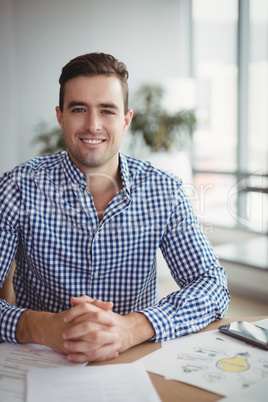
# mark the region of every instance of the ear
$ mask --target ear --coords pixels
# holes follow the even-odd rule
[[[61,111],[59,106],[58,106],[55,108],[56,112],[57,119],[62,131],[63,131],[63,115]]]
[[[129,109],[126,114],[124,118],[124,124],[123,133],[125,134],[127,131],[131,123],[132,117],[133,115],[133,111],[130,109]]]

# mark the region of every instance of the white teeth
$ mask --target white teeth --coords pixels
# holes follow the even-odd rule
[[[82,139],[82,141],[90,144],[98,144],[102,142],[102,140],[88,140]]]

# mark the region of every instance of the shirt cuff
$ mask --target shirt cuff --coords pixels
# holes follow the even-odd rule
[[[188,311],[183,311],[177,312],[173,309],[171,305],[167,304],[163,304],[159,306],[153,306],[140,311],[140,313],[144,314],[153,326],[155,332],[155,336],[150,340],[158,342],[161,341],[166,341],[180,337],[187,334],[196,332],[204,328],[211,322],[215,320],[216,318],[212,312],[210,311],[205,312],[205,307],[201,314],[197,315],[193,312],[192,316]]]
[[[139,311],[139,312],[145,315],[152,325],[154,329],[155,333],[154,337],[151,338],[151,341],[157,342],[170,340],[176,338],[175,327],[172,317],[173,314],[171,314],[158,307],[150,307]]]
[[[1,301],[0,326],[0,339],[3,341],[13,343],[18,343],[17,339],[16,338],[16,333],[17,325],[21,315],[26,309],[22,309],[9,304],[4,300]]]

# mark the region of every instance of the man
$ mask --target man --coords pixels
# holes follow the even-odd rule
[[[0,339],[10,342],[43,344],[67,355],[68,359],[77,362],[108,360],[135,345],[148,340],[166,340],[199,330],[226,313],[229,301],[225,272],[196,221],[180,180],[165,172],[155,169],[150,163],[139,161],[123,155],[119,151],[123,137],[131,123],[132,111],[128,109],[127,71],[125,65],[109,55],[98,52],[76,57],[64,67],[60,79],[60,101],[56,111],[58,122],[63,132],[68,151],[36,158],[3,175],[0,188],[0,219],[1,285],[5,279],[16,255],[16,267],[13,280],[16,296],[16,307],[2,299],[0,313]],[[159,301],[156,268],[156,252],[159,246],[173,276],[181,289]]]

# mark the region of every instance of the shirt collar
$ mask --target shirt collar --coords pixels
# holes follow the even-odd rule
[[[63,153],[62,151],[62,163],[63,169],[66,174],[68,180],[71,184],[73,186],[78,186],[82,188],[84,191],[87,187],[87,184],[86,179],[83,173],[74,165],[69,156],[68,151],[64,151]]]
[[[68,151],[64,151],[62,154],[62,165],[68,179],[70,183],[74,186],[79,186],[85,190],[87,188],[87,184],[86,179],[83,173],[74,165],[69,156]],[[123,188],[123,190],[129,197],[130,191],[130,185],[129,170],[127,160],[125,155],[119,152],[119,167],[121,172],[121,176]]]

